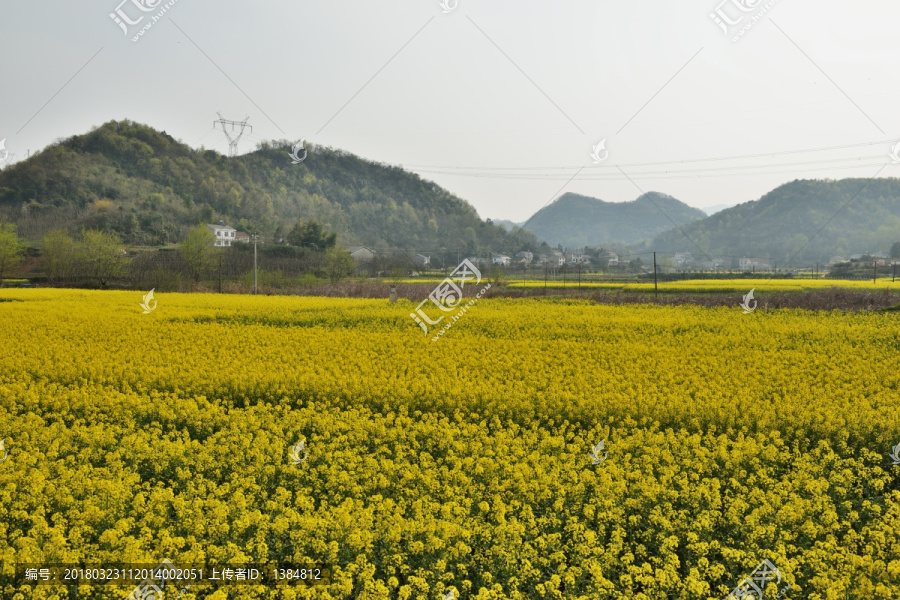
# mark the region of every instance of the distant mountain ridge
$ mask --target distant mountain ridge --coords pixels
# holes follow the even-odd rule
[[[682,227],[683,232],[673,228],[655,237],[646,247],[671,251],[697,252],[697,247],[713,256],[764,256],[783,262],[792,257],[797,261],[823,260],[835,255],[887,250],[893,242],[900,241],[900,178],[884,178],[868,180],[852,178],[840,180],[797,180],[784,184],[765,194],[758,200],[743,203]]]
[[[722,203],[707,207],[702,209],[706,214],[710,216],[725,209],[732,207],[735,204],[727,204]]]
[[[551,204],[537,212],[524,225],[525,229],[532,232],[552,246],[560,244],[565,247],[576,248],[613,243],[629,244],[650,239],[672,227],[670,218],[680,225],[695,222],[708,217],[702,210],[691,207],[671,196],[656,192],[649,192],[630,202],[613,203],[573,193],[566,193]]]

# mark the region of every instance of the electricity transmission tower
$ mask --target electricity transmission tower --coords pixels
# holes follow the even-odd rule
[[[221,114],[217,112],[220,117],[218,121],[214,121],[214,128],[217,123],[221,125],[224,133],[229,142],[229,156],[233,157],[238,155],[238,143],[244,132],[245,128],[249,127],[252,133],[252,127],[247,124],[249,116],[242,121],[225,120]],[[226,125],[231,125],[232,129],[230,134]],[[240,127],[240,129],[235,135],[235,126]]]

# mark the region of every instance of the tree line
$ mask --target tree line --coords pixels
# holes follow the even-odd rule
[[[42,237],[36,257],[38,265],[29,265],[29,271],[39,270],[44,276],[30,279],[53,285],[67,285],[105,288],[115,285],[150,285],[165,289],[180,289],[212,286],[249,281],[254,267],[253,244],[237,243],[230,247],[215,247],[215,234],[203,224],[191,227],[178,248],[145,251],[128,249],[120,236],[115,233],[84,228],[77,237],[72,237],[66,229],[55,229]],[[317,222],[300,220],[288,234],[285,244],[265,244],[258,247],[258,262],[263,266],[262,277],[267,281],[302,277],[326,279],[333,283],[356,274],[358,267],[349,252],[336,244],[336,234],[327,231]],[[0,222],[0,286],[32,254],[18,236],[15,224]]]

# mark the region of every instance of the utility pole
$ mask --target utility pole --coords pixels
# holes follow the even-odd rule
[[[656,253],[654,250],[653,255],[654,277],[655,297],[658,298],[658,289],[657,274],[657,270]]]
[[[873,259],[873,284],[876,284],[877,274],[877,259]]]
[[[255,232],[252,236],[254,247],[254,295],[258,294],[257,281],[257,243],[259,236]]]
[[[218,121],[214,121],[214,129],[216,123],[220,124],[225,135],[229,142],[229,156],[234,157],[238,155],[238,143],[244,132],[245,128],[249,127],[252,133],[252,127],[247,124],[249,116],[242,121],[225,120],[221,114],[217,112],[220,118]],[[231,125],[232,133],[230,134],[227,129],[227,125]],[[240,131],[234,134],[236,126],[240,127]]]

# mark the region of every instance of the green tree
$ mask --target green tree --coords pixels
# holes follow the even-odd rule
[[[183,260],[187,263],[194,281],[199,282],[203,272],[211,268],[219,251],[215,246],[215,236],[211,230],[204,225],[197,225],[189,230],[184,240],[179,247],[179,252]]]
[[[106,287],[107,283],[113,279],[123,277],[126,271],[127,261],[125,250],[121,238],[114,234],[93,230],[84,230],[82,236],[82,241],[78,250],[79,261],[83,266],[88,277],[99,283],[101,287]]]
[[[660,256],[657,262],[658,270],[661,272],[670,272],[675,270],[675,265],[673,257],[669,256]]]
[[[22,261],[23,247],[17,235],[16,226],[10,223],[0,223],[0,286],[2,286],[4,277],[12,269],[19,265]]]
[[[325,253],[323,263],[323,270],[331,283],[338,283],[341,279],[354,275],[356,271],[356,262],[347,250],[336,247],[331,247]]]
[[[398,267],[393,267],[388,273],[388,278],[393,285],[399,285],[406,276],[406,271]]]
[[[640,273],[643,265],[642,261],[639,257],[631,260],[628,264],[628,268],[629,272],[634,273]]]
[[[51,281],[70,278],[73,274],[77,256],[75,240],[68,235],[65,230],[57,229],[47,234],[42,240],[42,254],[44,267],[48,276]]]
[[[890,251],[890,258],[896,259],[900,257],[900,242],[896,242],[891,245]]]
[[[291,245],[314,250],[325,250],[336,247],[336,233],[327,233],[319,222],[314,220],[306,221],[300,220],[288,234],[286,239]]]

